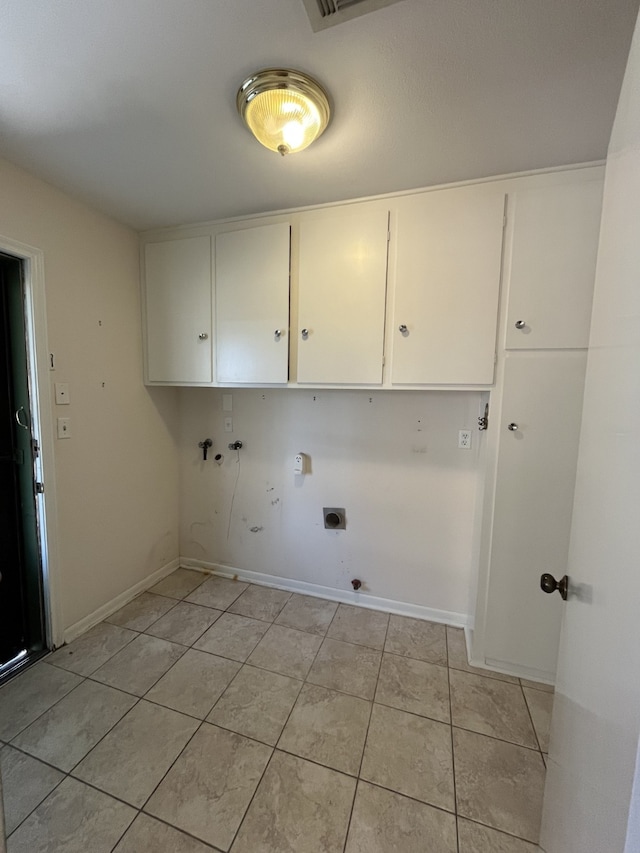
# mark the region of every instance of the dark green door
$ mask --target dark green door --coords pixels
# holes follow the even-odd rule
[[[22,260],[0,254],[0,676],[11,662],[43,650],[45,642],[42,577],[36,506],[36,488],[34,472],[34,455],[38,449],[33,437],[29,389]]]

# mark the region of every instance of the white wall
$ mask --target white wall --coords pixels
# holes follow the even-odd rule
[[[351,592],[350,580],[356,576],[363,581],[362,603],[368,595],[466,616],[471,575],[473,523],[481,435],[476,427],[481,395],[476,392],[429,392],[266,389],[182,389],[180,393],[181,555],[205,564],[217,564]],[[346,507],[347,531],[324,530],[322,513],[323,506]],[[310,454],[312,473],[300,479],[293,475],[293,457],[298,450]],[[233,433],[223,432],[222,393],[233,393]],[[473,428],[473,449],[458,450],[458,429]],[[202,462],[198,442],[210,436],[215,441],[207,463]],[[237,454],[226,448],[237,437],[245,443],[237,465]],[[211,460],[217,451],[225,455],[221,468]]]
[[[142,356],[137,235],[7,162],[0,160],[0,236],[28,244],[44,251],[49,348],[55,353],[56,369],[50,380],[69,382],[71,405],[52,413],[71,417],[72,438],[55,442],[56,491],[58,515],[59,581],[63,628],[68,628],[178,556],[178,476],[175,440],[177,393],[174,389],[146,389],[142,383]]]

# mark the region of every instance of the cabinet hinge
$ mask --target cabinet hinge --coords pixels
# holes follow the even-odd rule
[[[386,361],[385,356],[383,356],[382,359],[382,365],[384,368]]]
[[[390,230],[388,230],[387,235],[387,242],[390,242]]]
[[[494,352],[494,365],[497,364],[497,352]]]
[[[503,229],[506,227],[507,223],[507,217],[505,214],[503,217]]]

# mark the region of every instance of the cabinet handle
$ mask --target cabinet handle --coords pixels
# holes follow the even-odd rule
[[[403,324],[402,324],[398,327],[400,333],[404,334],[408,332],[408,328],[407,325]]]
[[[515,322],[515,328],[521,330],[525,328],[526,326],[526,322],[522,320],[519,320]]]
[[[309,334],[309,330],[305,328],[301,330],[301,335],[303,339],[304,340],[306,340],[308,338]]]
[[[207,340],[208,338],[208,334],[204,332],[203,332],[199,334],[199,340]]]
[[[283,334],[283,331],[279,329],[277,329],[274,331],[274,335],[276,339],[280,339]]]
[[[518,430],[518,424],[511,422],[513,423],[508,424],[508,430],[514,432]]]

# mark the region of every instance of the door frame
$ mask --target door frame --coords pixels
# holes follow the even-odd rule
[[[35,462],[36,477],[44,486],[44,492],[36,495],[36,506],[43,586],[46,647],[50,649],[63,644],[63,625],[61,607],[60,582],[54,442],[54,423],[50,382],[51,358],[48,342],[43,251],[0,234],[0,251],[21,261],[23,265],[24,281],[27,363],[33,436],[39,443],[40,452]]]

